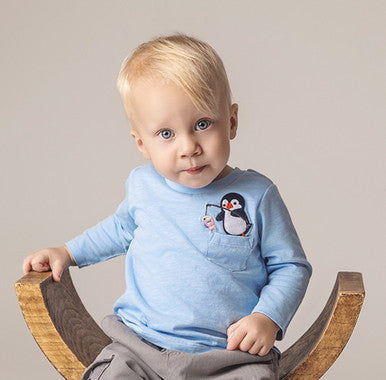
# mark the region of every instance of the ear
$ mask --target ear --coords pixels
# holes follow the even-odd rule
[[[134,130],[131,130],[130,134],[135,140],[138,150],[142,153],[145,158],[146,159],[150,160],[151,158],[145,146],[143,141],[140,136],[138,132]]]
[[[237,129],[238,125],[238,104],[235,103],[234,105],[233,103],[230,109],[230,138],[231,140],[235,138],[236,136]]]

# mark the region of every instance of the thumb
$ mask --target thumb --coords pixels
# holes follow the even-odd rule
[[[52,271],[53,279],[55,282],[60,282],[61,277],[65,268],[64,268],[63,264],[59,262],[55,262],[52,267]]]

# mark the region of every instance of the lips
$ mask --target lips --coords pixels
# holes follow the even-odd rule
[[[186,170],[187,173],[193,175],[198,174],[202,172],[206,166],[206,165],[202,166],[199,166],[193,167],[189,169]]]

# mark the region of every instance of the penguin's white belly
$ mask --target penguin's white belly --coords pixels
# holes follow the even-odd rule
[[[246,221],[243,218],[239,217],[232,216],[231,213],[226,211],[224,217],[224,228],[227,233],[233,235],[240,235],[246,231],[247,225]]]

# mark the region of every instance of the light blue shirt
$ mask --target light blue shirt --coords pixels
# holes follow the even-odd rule
[[[225,177],[202,188],[189,188],[164,179],[151,164],[133,169],[126,183],[126,196],[114,214],[66,244],[79,267],[96,263],[126,253],[126,291],[115,303],[114,312],[121,317],[125,324],[147,340],[161,347],[188,352],[201,352],[213,349],[226,348],[227,339],[226,332],[229,325],[254,312],[260,312],[271,318],[280,328],[277,339],[282,339],[288,325],[304,296],[312,270],[306,258],[288,212],[275,185],[266,177],[252,170],[243,171],[237,168]],[[232,205],[239,205],[237,211]]]

